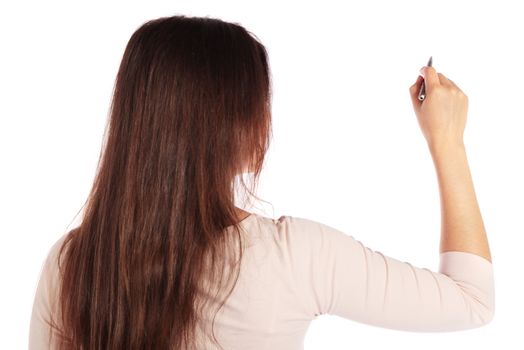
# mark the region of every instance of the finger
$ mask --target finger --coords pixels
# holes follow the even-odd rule
[[[462,90],[450,79],[446,77],[445,76],[444,74],[440,73],[439,72],[439,76],[443,85],[450,87],[458,91],[462,92]]]
[[[450,84],[458,89],[459,89],[459,88],[454,81],[448,78],[447,78]]]
[[[439,79],[441,84],[444,85],[449,86],[453,86],[453,83],[442,73],[438,73]]]
[[[409,90],[411,95],[417,94],[422,83],[423,79],[424,78],[420,75],[419,75],[416,80],[414,84],[410,86]]]
[[[428,93],[430,92],[433,87],[439,85],[440,83],[439,77],[434,67],[423,66],[420,72],[423,76],[425,81],[425,88]]]

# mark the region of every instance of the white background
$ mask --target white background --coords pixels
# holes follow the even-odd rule
[[[305,340],[305,349],[375,349],[387,346],[397,349],[519,348],[523,343],[524,287],[522,267],[524,226],[523,105],[524,98],[523,11],[518,1],[414,1],[306,2],[194,1],[156,2],[90,2],[80,5],[64,1],[29,1],[3,2],[0,6],[0,262],[2,284],[0,291],[0,349],[26,349],[31,308],[40,269],[51,245],[71,227],[89,192],[100,150],[114,80],[123,51],[131,34],[145,21],[157,17],[178,14],[209,16],[239,23],[258,36],[268,50],[273,77],[273,139],[257,193],[274,206],[264,208],[268,216],[292,215],[316,220],[347,232],[373,249],[420,267],[437,270],[440,227],[440,210],[436,176],[428,149],[413,113],[408,89],[431,54],[434,59],[434,67],[455,81],[469,97],[469,113],[464,139],[477,195],[490,241],[496,280],[496,308],[494,320],[487,326],[469,331],[433,334],[389,330],[327,315],[312,322]]]

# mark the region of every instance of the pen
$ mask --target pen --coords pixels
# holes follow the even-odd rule
[[[418,95],[418,99],[421,101],[423,101],[424,100],[426,96],[425,89],[425,83],[424,81],[421,85]],[[429,59],[427,66],[430,67],[432,66],[432,55]]]

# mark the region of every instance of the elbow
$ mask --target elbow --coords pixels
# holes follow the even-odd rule
[[[462,328],[465,329],[482,327],[492,322],[495,312],[495,296],[493,283],[485,285],[484,288],[477,288],[471,285],[463,283],[457,283],[463,292],[464,299],[467,305],[468,316],[464,319],[465,323]]]
[[[486,295],[481,298],[470,299],[470,328],[476,328],[484,326],[488,324],[493,320],[495,312],[495,305],[493,295]]]
[[[482,305],[479,309],[477,313],[479,326],[483,326],[489,323],[493,320],[494,316],[495,309],[493,303],[486,305]]]
[[[444,327],[441,328],[437,331],[450,332],[461,331],[465,331],[482,327],[488,324],[493,320],[494,316],[494,309],[493,305],[487,305],[482,303],[477,300],[475,300],[468,304],[468,309],[463,317],[456,318],[454,322],[447,323]]]
[[[493,269],[491,262],[477,255],[464,252],[448,252],[441,254],[441,259],[440,272],[447,276],[452,280],[452,284],[456,293],[452,307],[455,321],[449,328],[456,330],[475,328],[486,325],[493,321],[495,310],[495,287]]]

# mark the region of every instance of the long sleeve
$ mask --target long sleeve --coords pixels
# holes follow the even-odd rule
[[[58,270],[57,255],[61,245],[65,237],[65,234],[51,247],[44,262],[43,262],[34,298],[30,322],[29,333],[29,350],[52,349],[56,349],[56,336],[51,337],[50,328],[47,322],[50,322],[52,316],[55,322],[56,316],[56,290],[58,282]]]
[[[310,300],[314,300],[314,313],[335,315],[366,324],[393,329],[409,331],[432,332],[457,331],[474,328],[484,325],[492,320],[494,312],[494,284],[492,263],[484,258],[472,253],[453,251],[440,254],[439,272],[414,266],[408,262],[403,262],[371,249],[355,238],[327,225],[307,219],[292,217],[290,221],[295,233],[305,234],[310,258],[310,263],[300,269],[309,269],[305,274],[307,287],[312,295]]]

